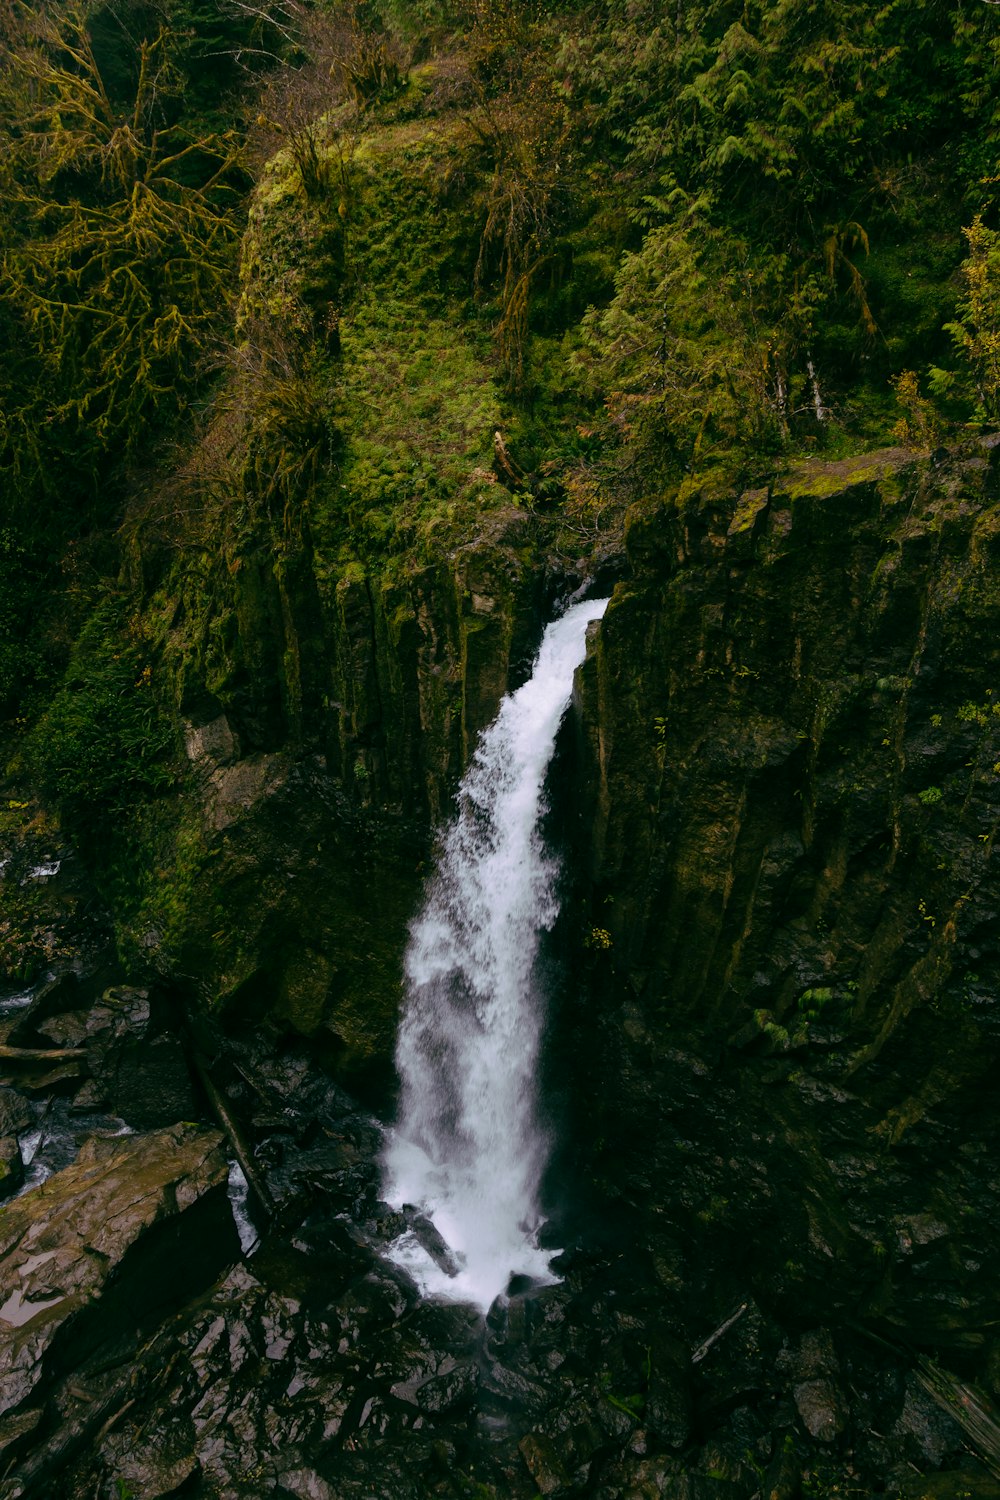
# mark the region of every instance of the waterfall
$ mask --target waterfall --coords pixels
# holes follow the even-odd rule
[[[425,1292],[488,1307],[515,1272],[551,1282],[551,1255],[538,1247],[540,1181],[549,1147],[538,1113],[537,1065],[545,1012],[535,968],[541,934],[556,921],[558,861],[544,846],[539,825],[546,806],[542,789],[561,720],[570,700],[574,674],[585,654],[586,626],[603,615],[607,599],[577,604],[546,629],[530,680],[503,700],[496,721],[484,732],[458,794],[458,812],[446,832],[421,913],[412,926],[405,962],[406,993],[396,1055],[401,1087],[399,1118],[385,1151],[385,1197],[393,1206],[414,1205],[435,1227],[422,1235],[409,1230],[392,1245],[391,1258],[411,1272]]]

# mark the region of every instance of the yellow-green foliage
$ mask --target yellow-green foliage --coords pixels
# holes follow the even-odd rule
[[[83,17],[73,12],[39,26],[36,44],[10,60],[7,83],[22,102],[23,120],[17,136],[10,190],[25,233],[4,255],[5,290],[48,377],[52,409],[37,418],[85,432],[88,449],[133,444],[151,412],[175,411],[198,371],[198,361],[225,302],[235,222],[225,181],[235,162],[235,144],[228,136],[199,136],[162,122],[161,99],[177,88],[169,32],[139,44],[135,94],[126,109],[111,100]]]
[[[993,421],[1000,415],[1000,233],[985,226],[981,215],[977,215],[969,226],[962,230],[968,244],[968,255],[962,267],[964,290],[958,305],[958,319],[947,325],[957,347],[965,356],[973,372],[980,416]]]

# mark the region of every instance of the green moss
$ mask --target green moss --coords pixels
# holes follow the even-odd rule
[[[503,403],[494,378],[489,330],[468,314],[477,226],[467,195],[449,195],[447,181],[470,170],[467,145],[451,121],[424,118],[374,124],[348,151],[341,137],[326,149],[330,167],[330,190],[310,198],[302,192],[292,151],[284,151],[270,165],[255,198],[243,252],[240,328],[251,345],[288,347],[289,339],[305,340],[312,351],[305,365],[294,355],[324,422],[336,436],[336,454],[312,473],[307,501],[316,577],[327,590],[357,557],[381,567],[419,545],[436,524],[468,526],[484,508],[507,501],[491,473],[493,433],[502,420]],[[335,320],[336,343],[323,353],[321,327]]]
[[[898,450],[887,450],[883,452],[829,462],[813,460],[792,467],[782,478],[777,492],[793,502],[804,499],[823,499],[844,493],[857,486],[876,484],[895,481],[901,466],[910,460],[910,456]]]
[[[168,803],[151,804],[137,810],[127,827],[120,830],[113,861],[105,879],[116,917],[116,934],[119,954],[128,971],[141,974],[152,968],[160,972],[211,972],[213,948],[227,921],[216,890],[214,861],[219,850],[211,845],[197,801],[189,794]]]
[[[138,617],[130,617],[123,600],[111,598],[94,613],[81,636],[60,689],[24,744],[24,760],[43,796],[58,808],[65,827],[86,843],[96,840],[110,824],[124,817],[145,796],[171,786],[176,773],[170,756],[175,747],[174,729],[159,702],[153,678],[152,657],[142,639]]]
[[[750,531],[768,502],[768,490],[764,488],[745,492],[740,498],[729,527],[729,536],[736,536]]]

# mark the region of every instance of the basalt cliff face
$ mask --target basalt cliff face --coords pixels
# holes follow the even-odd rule
[[[807,461],[746,494],[697,492],[643,503],[630,513],[621,581],[579,681],[576,748],[568,747],[570,865],[583,889],[565,924],[583,1002],[554,1021],[558,1049],[573,1059],[563,1090],[587,1105],[577,1121],[587,1177],[633,1206],[660,1262],[713,1278],[721,1307],[752,1246],[752,1291],[794,1317],[873,1316],[911,1338],[986,1354],[996,1294],[987,1248],[999,1224],[988,1166],[996,1041],[996,883],[991,860],[1000,800],[1000,710],[993,677],[997,584],[996,447],[987,439],[958,455],[890,450],[838,463]],[[312,1037],[345,1079],[357,1065],[387,1065],[395,1030],[401,954],[430,840],[480,730],[529,661],[544,610],[573,583],[544,556],[529,516],[511,510],[445,563],[392,586],[350,576],[322,602],[308,566],[229,578],[227,608],[215,617],[177,605],[166,636],[210,849],[198,882],[226,918],[196,956],[203,985],[236,1024],[247,1011]]]
[[[587,1104],[579,1135],[596,1152],[585,1168],[605,1190],[621,1191],[664,1249],[704,1268],[737,1267],[752,1244],[760,1292],[787,1309],[875,1314],[912,1336],[983,1349],[995,1294],[986,1247],[998,1224],[987,1164],[996,1036],[996,884],[991,857],[1000,803],[1000,708],[994,683],[997,555],[996,448],[987,439],[961,455],[890,450],[838,463],[806,462],[746,494],[697,492],[643,503],[629,514],[624,573],[580,677],[576,748],[568,747],[570,867],[584,889],[566,921],[584,1006],[554,1022],[573,1060],[566,1090]],[[575,582],[543,555],[531,518],[515,510],[495,516],[478,540],[401,584],[348,576],[323,601],[307,562],[228,576],[224,610],[174,604],[165,635],[208,847],[188,904],[187,964],[235,1025],[247,1012],[312,1037],[345,1079],[357,1065],[387,1065],[395,1032],[401,955],[430,842],[480,730],[529,662],[544,611]]]
[[[412,917],[434,828],[446,817],[462,768],[508,686],[526,672],[552,593],[580,582],[543,565],[530,517],[512,508],[493,515],[476,541],[390,582],[355,567],[324,589],[306,538],[289,557],[261,556],[254,565],[204,558],[204,567],[169,579],[152,604],[151,619],[183,735],[188,766],[185,796],[196,856],[189,872],[166,871],[176,890],[176,910],[160,901],[177,940],[173,947],[154,911],[135,920],[134,941],[152,970],[166,977],[197,974],[200,993],[236,1019],[252,1013],[326,1042],[346,1069],[391,1057],[406,925]]]
[[[861,1320],[920,1345],[947,1349],[997,1379],[997,1280],[990,1250],[1000,1223],[990,1144],[996,1129],[997,886],[993,850],[1000,810],[1000,710],[995,679],[998,545],[996,446],[990,440],[961,456],[885,452],[839,464],[805,463],[745,495],[700,493],[635,509],[628,528],[629,579],[617,591],[581,680],[580,714],[585,772],[578,845],[590,879],[584,1006],[567,1025],[601,1184],[635,1212],[668,1293],[697,1283],[725,1308],[747,1296],[794,1325]]]

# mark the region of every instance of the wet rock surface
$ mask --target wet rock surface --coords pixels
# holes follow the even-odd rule
[[[987,1469],[967,1457],[967,1435],[908,1368],[907,1356],[825,1322],[799,1326],[785,1301],[753,1295],[749,1277],[721,1261],[693,1274],[683,1246],[650,1239],[640,1216],[602,1213],[550,1225],[561,1282],[544,1288],[516,1280],[485,1317],[460,1304],[427,1303],[382,1254],[406,1220],[378,1199],[382,1129],[320,1065],[312,1049],[270,1030],[236,1037],[203,1025],[194,1043],[171,1037],[182,1059],[191,1045],[208,1050],[213,1077],[232,1108],[275,1209],[269,1217],[250,1201],[259,1232],[249,1259],[241,1254],[225,1193],[228,1166],[219,1133],[194,1124],[139,1130],[149,1105],[146,1086],[117,1096],[125,1119],[103,1113],[122,1056],[154,1034],[156,1013],[182,1014],[164,998],[72,978],[41,986],[17,1007],[18,1038],[64,1048],[75,1041],[91,1061],[72,1078],[30,1096],[9,1085],[0,1095],[4,1124],[44,1180],[0,1211],[0,1291],[11,1322],[0,1312],[4,1497],[233,1496],[556,1497],[793,1497],[799,1493],[915,1495],[915,1470],[932,1486],[954,1475],[976,1495],[1000,1494]],[[912,1215],[899,1225],[917,1256],[939,1253],[949,1240],[939,1217]],[[173,1100],[206,1108],[189,1073]]]
[[[20,1459],[30,1431],[32,1452],[23,1460],[21,1480],[7,1484],[5,1493],[19,1494],[56,1464],[72,1435],[81,1440],[103,1410],[103,1391],[96,1397],[86,1389],[86,1371],[96,1363],[121,1367],[165,1312],[206,1283],[233,1254],[237,1244],[226,1193],[228,1169],[219,1134],[195,1125],[178,1125],[150,1135],[87,1140],[76,1161],[6,1207],[0,1221],[0,1438],[6,1463]]]
[[[901,450],[838,463],[808,462],[743,498],[709,488],[636,505],[627,527],[632,576],[616,593],[582,678],[579,748],[589,769],[578,800],[598,812],[577,834],[591,937],[577,966],[579,994],[560,1035],[582,1101],[572,1127],[609,1199],[642,1228],[659,1275],[720,1320],[745,1301],[765,1318],[756,1356],[736,1324],[697,1368],[713,1418],[781,1399],[814,1450],[809,1493],[897,1493],[907,1466],[954,1468],[956,1451],[917,1453],[897,1431],[900,1391],[873,1393],[872,1438],[855,1431],[863,1385],[853,1353],[859,1325],[937,1357],[995,1394],[1000,1277],[988,1247],[1000,1233],[1000,1205],[987,1163],[997,1128],[997,887],[992,853],[999,810],[997,691],[982,649],[996,614],[997,454],[993,439],[930,467]],[[839,1455],[851,1448],[859,1469],[853,1480]]]
[[[995,635],[995,457],[921,476],[905,454],[855,466],[815,465],[755,493],[640,506],[630,524],[631,571],[582,679],[579,747],[591,769],[578,800],[598,812],[577,843],[592,881],[568,923],[589,936],[555,1028],[551,1081],[578,1152],[564,1152],[550,1182],[559,1284],[513,1285],[484,1318],[460,1305],[426,1303],[381,1254],[407,1224],[444,1260],[430,1227],[379,1202],[380,1122],[344,1090],[358,1059],[383,1058],[399,975],[386,956],[411,910],[426,833],[405,828],[404,804],[442,805],[446,783],[503,685],[538,600],[520,561],[505,582],[460,559],[464,593],[429,575],[382,599],[354,582],[336,598],[337,682],[326,749],[285,744],[243,640],[231,701],[198,703],[189,746],[217,837],[213,891],[239,915],[213,996],[76,968],[41,854],[21,859],[16,888],[32,897],[29,953],[53,986],[0,996],[0,1043],[35,1054],[0,1068],[0,1157],[29,1189],[0,1210],[0,1235],[88,1173],[119,1172],[115,1203],[150,1151],[160,1175],[115,1266],[81,1250],[76,1211],[49,1225],[40,1263],[11,1260],[11,1284],[33,1316],[4,1333],[11,1406],[0,1418],[0,1497],[422,1497],[724,1500],[999,1496],[1000,1431],[989,1405],[1000,1393],[996,1063],[995,724],[988,671]],[[214,1119],[205,1077],[226,1101],[271,1209],[249,1197],[242,1254],[225,1203],[219,1137],[176,1121]],[[202,1196],[181,1209],[182,1157],[199,1141],[213,1162]],[[229,773],[240,761],[268,772],[258,783]]]
[[[475,1497],[588,1496],[608,1500],[652,1496],[744,1500],[824,1493],[910,1495],[915,1474],[960,1475],[976,1495],[1000,1494],[987,1470],[968,1458],[966,1435],[907,1369],[907,1356],[840,1328],[800,1328],[730,1278],[727,1306],[659,1260],[636,1224],[601,1220],[552,1225],[568,1245],[555,1264],[562,1281],[545,1288],[516,1280],[485,1317],[464,1305],[426,1302],[382,1254],[402,1222],[378,1197],[381,1129],[297,1044],[225,1039],[214,1067],[242,1121],[276,1208],[249,1259],[239,1254],[231,1219],[218,1219],[226,1168],[217,1134],[194,1125],[90,1142],[73,1164],[6,1208],[0,1223],[13,1239],[8,1278],[37,1310],[10,1343],[39,1331],[29,1365],[7,1360],[11,1396],[0,1429],[10,1459],[0,1495],[219,1497]],[[177,1225],[169,1270],[155,1258],[137,1284],[127,1265],[164,1223]],[[213,1247],[202,1227],[187,1235],[206,1199],[212,1203]],[[176,1271],[185,1256],[196,1263],[202,1284],[179,1284]],[[74,1296],[84,1303],[76,1325],[59,1311]],[[46,1221],[39,1204],[66,1204]],[[121,1255],[104,1263],[109,1234]],[[119,1211],[101,1221],[108,1194]],[[157,1303],[166,1276],[172,1300]],[[81,1216],[71,1205],[87,1192]]]

